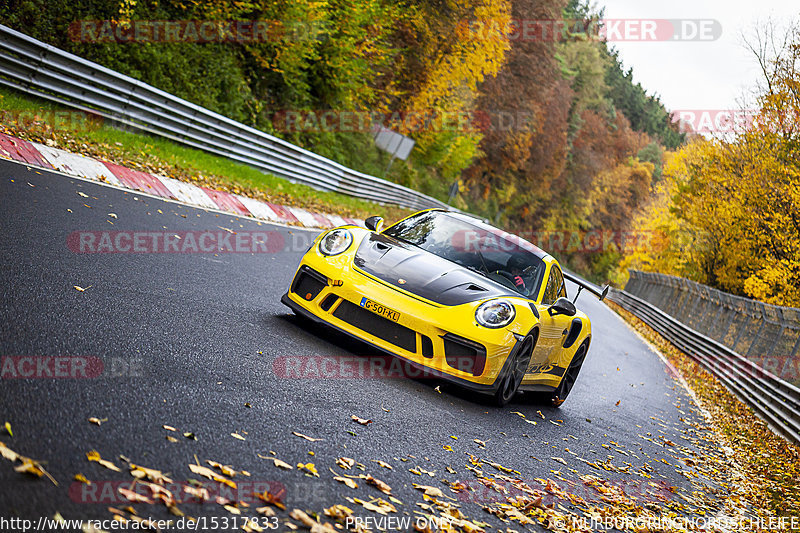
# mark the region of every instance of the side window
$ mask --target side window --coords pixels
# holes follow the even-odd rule
[[[551,276],[556,277],[556,285],[559,287],[557,295],[557,298],[567,297],[566,288],[562,273],[559,267],[554,265]]]
[[[566,297],[566,291],[563,276],[558,266],[552,265],[549,277],[543,297],[542,304],[545,305],[549,305],[553,303],[560,297]]]
[[[557,284],[557,278],[558,276],[556,267],[552,267],[547,283],[543,297],[542,304],[547,305],[554,303],[557,298],[559,286]]]

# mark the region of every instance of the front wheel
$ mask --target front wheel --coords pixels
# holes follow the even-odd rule
[[[517,392],[530,362],[531,357],[538,338],[538,329],[525,338],[517,351],[510,356],[514,358],[510,363],[506,373],[503,377],[497,391],[494,393],[493,398],[495,405],[502,407],[509,403]]]

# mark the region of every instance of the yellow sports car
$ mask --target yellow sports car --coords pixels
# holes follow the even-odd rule
[[[304,257],[282,302],[299,315],[327,325],[466,388],[492,395],[496,404],[505,406],[518,391],[529,391],[551,405],[560,405],[571,391],[587,353],[591,337],[590,321],[567,297],[564,274],[555,259],[527,241],[489,225],[469,215],[435,209],[418,212],[383,230],[381,217],[371,217],[365,221],[366,228],[346,225],[320,234]],[[568,274],[567,278],[601,298],[606,295],[589,284]]]

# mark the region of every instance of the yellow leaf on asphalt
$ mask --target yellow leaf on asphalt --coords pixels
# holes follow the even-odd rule
[[[344,457],[340,457],[336,459],[336,464],[341,467],[341,468],[346,470],[349,469],[355,465],[355,460],[350,458]]]
[[[372,460],[372,462],[374,462],[378,464],[380,466],[387,469],[392,470],[393,470],[393,467],[389,464],[383,461],[379,460]]]
[[[80,292],[84,292],[86,289],[76,285],[72,286],[78,291]]]
[[[171,426],[167,425],[162,425],[163,429],[170,431],[176,432],[177,430],[177,429]]]
[[[392,489],[388,484],[370,475],[368,475],[364,478],[367,483],[376,487],[380,491],[387,495],[391,494]]]
[[[342,483],[352,489],[356,489],[358,486],[356,482],[352,479],[346,477],[336,476],[335,475],[334,480]]]
[[[269,517],[276,516],[275,512],[271,507],[267,506],[262,506],[264,507],[258,507],[256,508],[256,512],[265,516]]]
[[[129,500],[135,503],[144,503],[153,504],[154,502],[148,498],[133,491],[122,487],[118,487],[118,492]]]
[[[16,461],[20,454],[18,454],[6,446],[4,443],[0,442],[0,454],[5,458],[10,461]]]
[[[86,478],[83,474],[79,473],[74,475],[74,479],[77,481],[84,483],[88,485],[91,485],[91,481]]]
[[[315,463],[298,463],[296,467],[300,470],[304,470],[316,477],[320,477],[319,476],[318,472],[314,464]]]
[[[439,488],[425,485],[413,484],[414,488],[423,492],[426,496],[437,497],[443,497],[444,495],[442,491]]]
[[[313,438],[303,434],[296,432],[292,432],[292,434],[296,436],[307,440],[311,442],[323,441],[322,440],[324,439],[317,438]]]
[[[244,441],[246,440],[245,438],[237,433],[231,433],[231,436],[237,439]]]
[[[266,491],[262,493],[254,493],[256,497],[268,504],[276,507],[282,510],[286,510],[286,506],[278,498],[278,497]]]
[[[99,426],[103,423],[109,420],[108,419],[108,418],[99,419],[96,417],[91,417],[87,420],[91,423]]]
[[[341,504],[337,504],[323,510],[324,514],[329,517],[344,521],[353,514],[353,511],[349,508]]]
[[[223,465],[215,461],[207,460],[206,462],[213,468],[220,470],[223,474],[229,477],[233,477],[236,475],[236,471],[231,466],[227,465]]]
[[[231,514],[240,515],[241,513],[240,509],[231,505],[224,505],[223,508],[229,511]]]
[[[257,456],[263,459],[270,460],[274,462],[274,466],[288,470],[292,470],[293,466],[281,460],[274,457],[264,456],[258,453]]]
[[[119,468],[110,461],[103,460],[98,452],[94,450],[87,453],[87,459],[91,462],[97,462],[102,466],[110,470],[117,472],[122,472]]]
[[[148,468],[133,464],[131,464],[130,467],[132,476],[138,479],[147,479],[155,483],[163,485],[173,484],[173,480],[168,477],[158,470]]]
[[[236,484],[232,481],[221,476],[214,471],[209,468],[205,467],[195,464],[188,464],[190,470],[194,473],[215,481],[222,483],[236,490]]]
[[[166,438],[169,442],[174,443],[178,442],[178,439],[169,435],[167,435]]]
[[[10,423],[6,421],[4,425],[5,428],[8,434],[13,437],[13,434]]]

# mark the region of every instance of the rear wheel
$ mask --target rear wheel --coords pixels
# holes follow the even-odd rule
[[[506,373],[503,377],[499,387],[493,396],[493,400],[496,405],[501,407],[510,402],[517,392],[530,362],[532,353],[538,338],[538,330],[535,330],[532,334],[528,335],[523,341],[516,353],[512,355],[513,359],[510,363]]]
[[[558,387],[545,400],[554,407],[558,407],[565,401],[572,389],[576,381],[588,351],[589,343],[589,339],[586,339],[579,347],[576,352]]]

